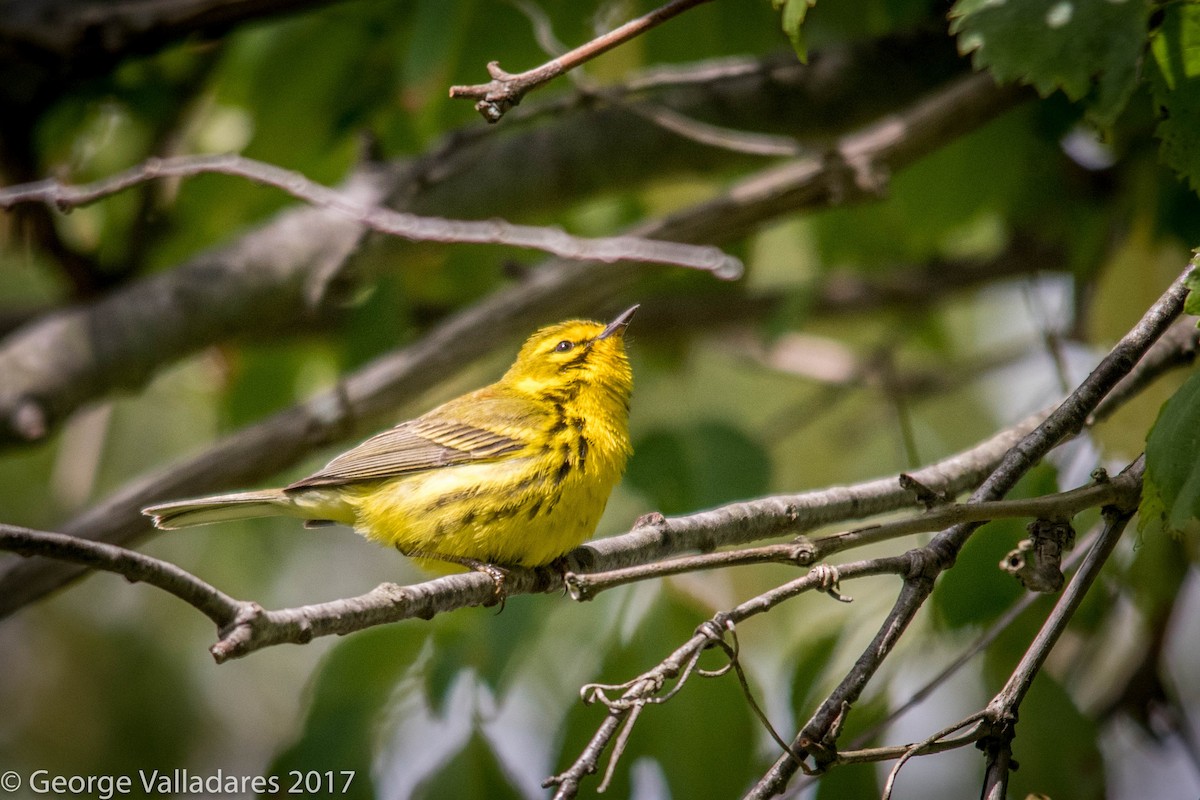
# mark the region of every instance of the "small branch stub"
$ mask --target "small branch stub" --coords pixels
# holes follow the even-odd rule
[[[1020,542],[1017,548],[1009,552],[1000,563],[1000,568],[1017,578],[1027,590],[1042,593],[1056,593],[1063,587],[1064,578],[1061,568],[1062,554],[1074,547],[1075,531],[1068,520],[1034,520],[1027,528],[1031,537]]]
[[[899,483],[903,489],[912,493],[920,503],[924,505],[927,510],[953,502],[953,494],[945,491],[938,492],[922,483],[911,475],[902,472],[899,476]]]

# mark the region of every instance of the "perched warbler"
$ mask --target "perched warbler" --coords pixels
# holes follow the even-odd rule
[[[539,329],[525,342],[511,368],[495,383],[457,398],[367,440],[329,462],[321,471],[281,489],[244,492],[158,504],[143,510],[161,530],[279,514],[304,519],[307,528],[337,523],[353,526],[363,536],[415,558],[449,562],[489,573],[502,591],[502,565],[544,566],[579,545],[594,532],[610,493],[620,478],[631,450],[627,427],[633,375],[625,352],[624,333],[638,307],[634,305],[607,325],[575,319]]]

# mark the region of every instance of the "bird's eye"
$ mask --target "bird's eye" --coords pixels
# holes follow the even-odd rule
[[[567,352],[571,350],[574,345],[571,341],[563,340],[558,343],[554,348],[556,352]]]

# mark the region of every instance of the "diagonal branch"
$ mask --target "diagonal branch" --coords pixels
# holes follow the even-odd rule
[[[1052,448],[1079,431],[1107,393],[1127,375],[1181,312],[1187,291],[1183,281],[1200,259],[1198,255],[1129,333],[1125,335],[1093,371],[1037,428],[1014,446],[984,483],[971,496],[972,501],[999,499]],[[792,742],[794,750],[816,756],[819,764],[836,759],[836,732],[845,709],[857,699],[933,589],[935,577],[953,564],[956,555],[980,523],[961,523],[940,533],[929,545],[914,551],[922,565],[908,576],[893,607],[874,638],[845,677],[820,706]],[[746,797],[760,799],[779,795],[798,768],[791,757],[778,759]]]
[[[917,533],[939,531],[950,525],[968,522],[987,522],[999,519],[1025,518],[1042,519],[1070,519],[1085,509],[1113,505],[1124,507],[1135,506],[1141,491],[1141,475],[1123,475],[1064,492],[1027,499],[972,502],[940,506],[918,515],[809,539],[802,537],[792,543],[773,545],[665,560],[657,560],[636,566],[608,571],[567,576],[567,587],[575,600],[590,600],[602,591],[634,582],[690,572],[761,563],[782,563],[807,566],[820,562],[839,552]]]
[[[1114,507],[1107,510],[1105,527],[1017,666],[1002,689],[987,706],[986,713],[998,732],[987,744],[988,761],[982,797],[988,800],[1001,800],[1005,797],[1009,773],[1012,768],[1011,747],[1019,707],[1041,667],[1108,559],[1136,510],[1135,505]],[[1135,475],[1140,480],[1145,467],[1143,454],[1123,474]]]
[[[672,0],[666,4],[535,68],[518,74],[506,73],[495,60],[487,65],[492,80],[486,84],[466,86],[452,86],[449,91],[450,98],[477,98],[476,108],[489,123],[497,123],[507,111],[518,104],[527,92],[640,35],[685,11],[710,0]]]

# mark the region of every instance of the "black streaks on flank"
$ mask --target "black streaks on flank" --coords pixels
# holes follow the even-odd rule
[[[425,514],[430,514],[448,506],[470,499],[478,494],[478,489],[474,488],[455,492],[449,492],[440,496],[426,507]]]
[[[568,426],[566,411],[564,404],[561,402],[555,402],[554,407],[555,421],[548,430],[548,434],[553,435],[566,430]]]
[[[513,495],[519,494],[528,490],[539,482],[544,480],[544,475],[540,472],[529,475],[506,490],[508,494]]]
[[[570,456],[569,453],[564,459],[554,476],[554,482],[556,486],[562,484],[562,483],[570,472],[572,467]]]
[[[541,499],[537,499],[531,507],[528,513],[528,519],[532,521],[537,515],[541,511],[542,503]]]
[[[577,456],[578,466],[582,469],[585,465],[587,456],[589,449],[589,440],[582,434],[578,437],[577,448]]]

